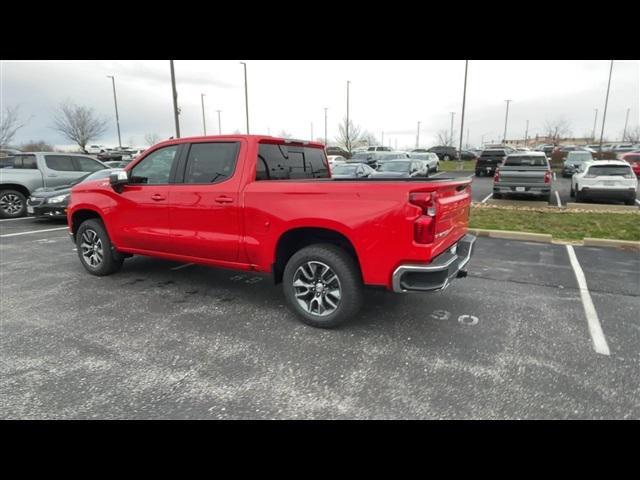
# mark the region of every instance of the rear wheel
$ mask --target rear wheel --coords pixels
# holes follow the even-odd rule
[[[77,253],[84,268],[90,273],[97,276],[103,276],[111,274],[119,270],[122,266],[124,260],[124,256],[117,252],[112,245],[105,228],[101,221],[97,219],[89,219],[82,223],[78,229],[76,236]]]
[[[284,270],[283,281],[284,294],[293,310],[298,314],[303,322],[314,327],[329,328],[338,326],[356,314],[362,305],[362,283],[358,266],[352,257],[343,249],[331,244],[316,244],[301,249],[290,258]]]
[[[14,190],[4,190],[0,192],[0,218],[16,218],[24,216],[26,212],[26,197],[21,192]]]
[[[572,184],[570,191],[570,196],[571,198],[575,198],[575,192],[573,188],[573,186]]]
[[[577,190],[575,193],[576,202],[581,203],[585,201],[585,198],[581,191]]]
[[[492,197],[495,199],[500,199],[502,198],[502,194],[500,193],[493,193]]]
[[[629,198],[625,200],[625,204],[633,206],[634,205],[636,200],[635,197],[629,197]]]

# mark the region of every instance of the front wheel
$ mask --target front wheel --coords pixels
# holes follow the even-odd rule
[[[121,268],[124,260],[124,256],[115,251],[104,226],[100,220],[96,219],[89,219],[82,223],[78,229],[76,236],[77,253],[84,268],[93,275],[100,276],[108,275],[116,272]]]
[[[284,294],[293,310],[298,314],[303,322],[314,327],[325,328],[335,327],[343,323],[358,312],[363,302],[362,285],[359,269],[354,259],[343,249],[331,244],[316,244],[301,249],[290,258],[284,270],[283,281]]]
[[[21,192],[14,190],[4,190],[0,192],[0,218],[16,218],[24,216],[26,212],[26,198]]]

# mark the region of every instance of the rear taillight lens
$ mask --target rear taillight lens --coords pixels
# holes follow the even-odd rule
[[[493,181],[494,183],[499,182],[500,177],[499,170],[500,169],[496,169],[495,174],[493,178]]]
[[[546,171],[545,174],[544,179],[544,183],[550,183],[551,181],[551,171]]]
[[[434,217],[426,216],[420,216],[414,224],[414,239],[416,243],[421,243],[425,244],[429,243],[433,243],[435,236],[435,227],[436,221]]]
[[[432,217],[436,216],[436,211],[435,198],[434,194],[430,192],[411,192],[409,196],[409,201],[410,203],[419,207],[423,209],[423,214]]]

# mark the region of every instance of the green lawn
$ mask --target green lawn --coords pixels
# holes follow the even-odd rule
[[[555,239],[570,240],[581,240],[586,237],[636,241],[640,241],[640,213],[634,212],[594,212],[556,211],[549,209],[513,209],[493,207],[482,207],[472,206],[469,228],[515,231],[549,234]]]
[[[439,167],[440,171],[455,171],[460,170],[460,165],[462,165],[461,171],[475,171],[475,161],[471,160],[459,161],[451,160],[449,161],[439,161]]]

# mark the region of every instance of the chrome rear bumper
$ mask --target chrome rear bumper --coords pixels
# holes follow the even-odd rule
[[[471,257],[476,237],[468,233],[446,251],[439,255],[430,264],[407,264],[399,266],[394,272],[392,278],[392,290],[397,293],[415,291],[423,292],[444,290],[454,278],[466,276],[467,272],[466,268]]]

